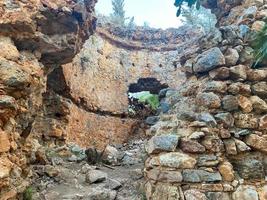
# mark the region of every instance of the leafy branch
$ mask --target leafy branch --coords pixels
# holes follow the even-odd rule
[[[265,60],[267,60],[267,23],[266,23],[262,30],[256,34],[256,37],[253,45],[255,50],[254,54],[256,61],[254,67],[258,65],[261,62]]]

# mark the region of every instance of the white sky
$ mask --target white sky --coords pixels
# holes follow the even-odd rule
[[[150,26],[158,28],[162,28],[177,27],[181,24],[179,20],[176,16],[176,9],[174,5],[174,0],[125,0],[125,4],[126,16],[129,17],[135,16],[135,21],[137,25],[143,25],[145,21],[149,23]],[[96,10],[100,13],[107,15],[111,14],[112,13],[112,9],[111,0],[98,0],[98,2],[96,6]]]

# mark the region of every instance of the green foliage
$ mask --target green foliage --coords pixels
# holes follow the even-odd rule
[[[23,196],[23,200],[33,200],[33,188],[31,187],[29,187],[24,191]]]
[[[200,26],[204,28],[205,33],[209,33],[215,30],[215,26],[217,22],[217,19],[215,15],[211,13],[211,11],[201,6],[199,9],[194,8],[196,7],[190,7],[192,8],[187,7],[183,8],[182,12],[181,14],[183,18],[182,21],[185,23],[195,26]]]
[[[150,106],[152,110],[157,110],[160,104],[159,102],[159,98],[158,95],[151,94],[149,91],[142,91],[144,92],[133,93],[129,94],[130,96],[135,98],[138,99],[138,102],[146,104]]]
[[[112,13],[108,16],[107,16],[96,11],[97,19],[98,23],[102,25],[109,25],[111,24],[113,26],[122,28],[122,27],[127,29],[128,30],[133,30],[136,28],[135,19],[134,17],[126,17],[126,13],[124,9],[125,4],[124,1],[125,0],[112,0],[112,9],[113,9]]]
[[[256,34],[256,39],[255,37],[254,46],[253,44],[255,51],[255,59],[256,61],[254,67],[260,63],[261,62],[267,60],[267,22],[264,27],[261,31]]]
[[[125,4],[124,5],[124,0],[112,0],[112,4],[113,14],[112,12],[111,16],[113,23],[115,23],[121,26],[124,26],[125,24],[125,20],[126,20],[125,16],[125,12],[124,8]]]
[[[135,18],[133,17],[131,17],[128,24],[127,25],[127,29],[130,30],[134,30],[136,26],[135,22]]]
[[[143,26],[145,29],[149,29],[150,27],[149,22],[145,21],[143,24]]]
[[[196,9],[200,9],[200,4],[201,6],[200,1],[202,0],[175,0],[174,6],[175,5],[178,9],[176,15],[178,17],[180,16],[182,11],[182,7],[184,3],[187,3],[188,7],[190,8],[194,6],[195,4],[196,8]]]

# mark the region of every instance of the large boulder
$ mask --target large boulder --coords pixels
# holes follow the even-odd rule
[[[89,171],[86,175],[86,179],[85,177],[86,182],[91,184],[93,183],[102,182],[106,180],[107,178],[107,174],[101,171],[97,170],[93,170]]]
[[[213,69],[223,65],[225,64],[225,60],[224,56],[221,51],[218,47],[216,47],[206,51],[199,55],[196,59],[197,59],[196,63],[193,67],[193,71],[197,73],[207,72]]]

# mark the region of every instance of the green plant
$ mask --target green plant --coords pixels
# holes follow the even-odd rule
[[[139,102],[143,103],[147,103],[153,110],[157,110],[157,109],[159,106],[159,100],[158,95],[148,94],[147,95],[141,96],[139,100]]]
[[[23,200],[33,200],[33,188],[31,187],[29,187],[24,191],[23,196]]]
[[[149,91],[142,91],[144,92],[133,93],[129,93],[130,97],[136,98],[138,101],[138,102],[149,105],[153,110],[157,110],[160,104],[159,102],[159,98],[158,95],[151,94]]]
[[[201,0],[175,0],[174,6],[175,5],[178,9],[176,15],[178,17],[179,17],[182,11],[182,9],[183,3],[187,3],[188,7],[190,8],[194,6],[195,5],[196,5],[196,9],[200,9],[201,3],[200,5]]]
[[[145,29],[149,29],[150,27],[149,22],[145,21],[143,24],[143,26]]]
[[[255,52],[254,51],[255,61],[256,59],[254,66],[255,67],[261,62],[267,60],[267,23],[266,23],[262,30],[256,34],[255,41],[254,39],[253,45]]]
[[[128,24],[127,25],[127,29],[130,30],[134,30],[136,26],[135,22],[135,18],[133,17],[132,16],[129,20]]]
[[[199,7],[201,8],[197,9],[194,6],[190,8],[188,7],[184,7],[181,14],[183,18],[182,21],[187,24],[189,24],[195,26],[201,26],[207,34],[215,30],[215,26],[217,22],[217,19],[215,15],[210,12],[212,11],[201,6]]]
[[[113,14],[112,12],[111,16],[113,23],[118,24],[120,26],[124,26],[125,24],[125,20],[126,20],[124,7],[125,5],[124,0],[112,0],[112,4]]]

